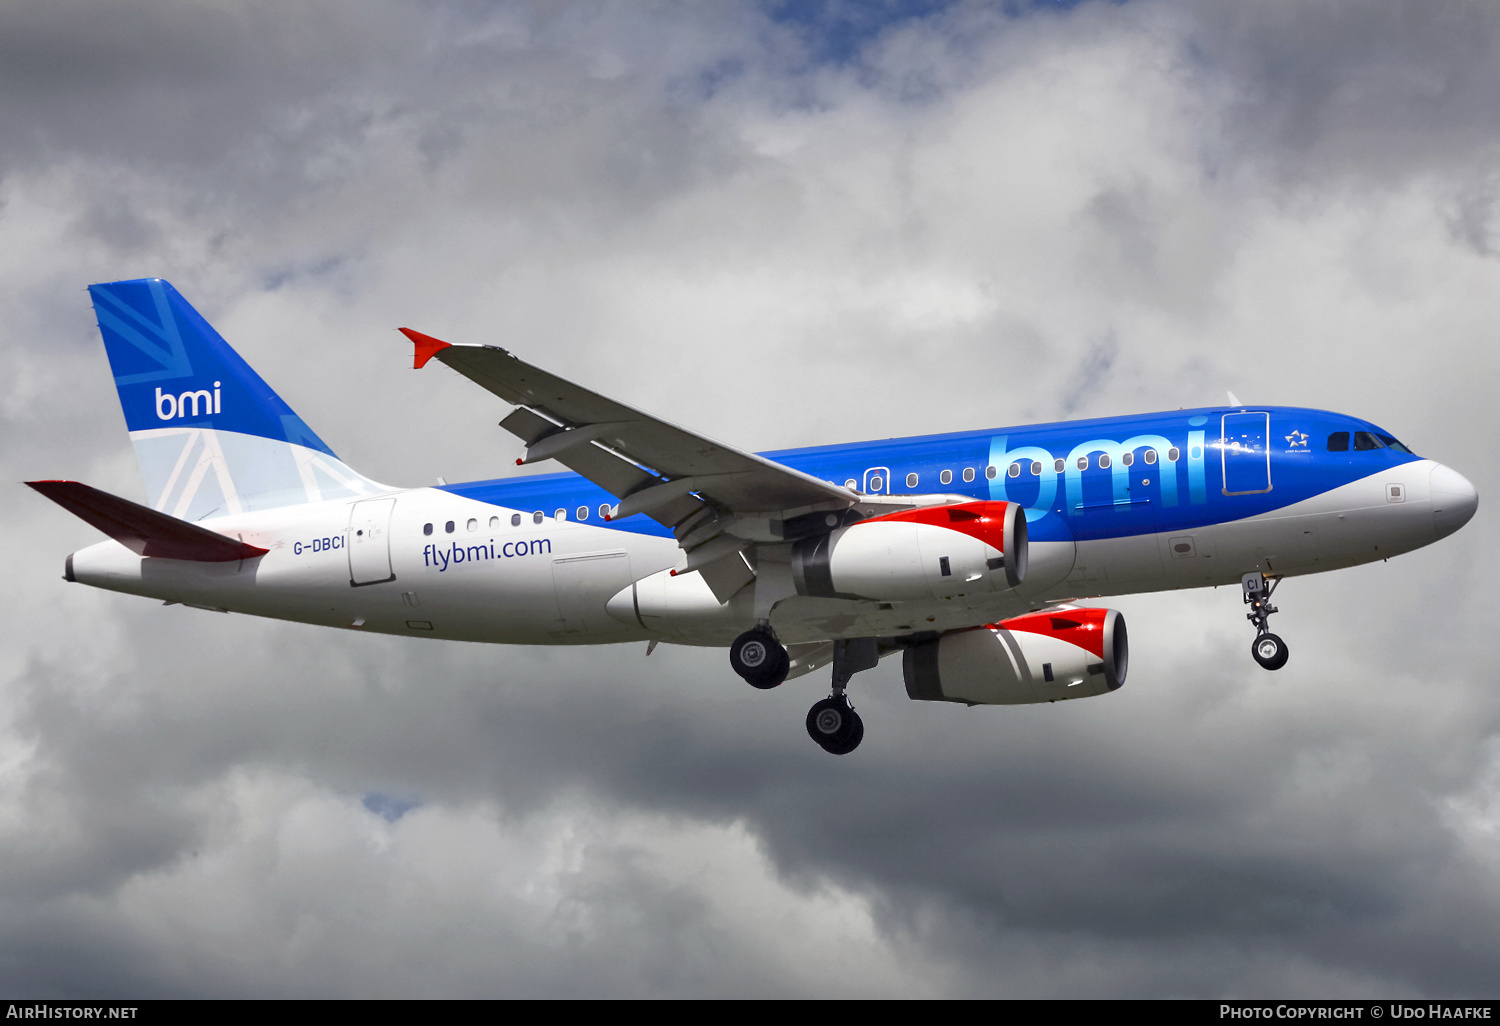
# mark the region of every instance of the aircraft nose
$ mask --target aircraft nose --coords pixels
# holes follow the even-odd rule
[[[1467,523],[1474,515],[1477,509],[1477,492],[1473,484],[1462,475],[1443,464],[1435,464],[1430,476],[1430,489],[1436,537],[1442,538],[1455,532]]]

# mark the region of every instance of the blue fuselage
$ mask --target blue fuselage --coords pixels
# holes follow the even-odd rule
[[[1189,530],[1243,519],[1291,505],[1418,458],[1372,423],[1326,411],[1289,407],[1260,407],[1252,409],[1209,408],[765,452],[764,457],[868,494],[947,494],[1016,502],[1025,505],[1032,539],[1085,541]],[[452,493],[484,502],[604,525],[599,511],[616,499],[577,475],[564,473],[445,485]],[[670,537],[669,529],[641,515],[608,524],[619,530]]]

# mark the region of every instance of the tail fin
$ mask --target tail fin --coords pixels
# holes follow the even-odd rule
[[[347,467],[171,285],[159,278],[91,285],[89,291],[145,483],[150,507],[187,520],[388,491]]]

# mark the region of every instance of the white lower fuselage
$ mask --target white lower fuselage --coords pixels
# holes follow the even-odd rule
[[[240,562],[208,563],[141,557],[115,541],[100,542],[69,557],[69,579],[99,587],[184,604],[315,624],[418,637],[514,644],[597,644],[652,639],[681,644],[723,646],[754,622],[757,599],[772,606],[771,623],[785,644],[954,629],[998,620],[1063,600],[1238,583],[1243,574],[1258,570],[1288,577],[1375,561],[1428,544],[1447,532],[1435,518],[1429,480],[1438,464],[1421,459],[1331,489],[1281,509],[1179,532],[1151,533],[1076,542],[1032,542],[1029,574],[1018,590],[939,600],[883,602],[798,596],[790,587],[790,546],[760,545],[755,558],[757,579],[726,604],[718,604],[698,574],[669,575],[681,552],[673,539],[551,517],[534,522],[532,511],[507,509],[431,487],[392,492],[383,507],[337,499],[212,520],[214,531],[270,550],[266,555]]]

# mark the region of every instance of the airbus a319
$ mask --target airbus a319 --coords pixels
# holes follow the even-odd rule
[[[1283,579],[1385,559],[1451,535],[1476,513],[1477,491],[1459,472],[1413,453],[1386,430],[1359,418],[1313,409],[1240,405],[753,453],[699,435],[549,373],[493,345],[452,345],[407,328],[417,367],[442,362],[513,408],[501,423],[526,445],[524,464],[553,460],[567,472],[406,489],[376,483],[345,464],[165,280],[145,279],[94,285],[89,291],[145,484],[145,506],[68,480],[27,482],[110,537],[66,557],[65,580],[185,605],[386,634],[509,644],[661,643],[726,647],[733,671],[755,688],[771,688],[831,664],[832,690],[807,713],[808,735],[834,755],[854,751],[865,730],[846,690],[853,675],[899,653],[912,700],[1005,705],[1106,695],[1126,682],[1129,648],[1123,616],[1080,601],[1130,593],[1239,584],[1248,610],[1254,660],[1270,671],[1286,664],[1289,648],[1269,627],[1272,593]]]

